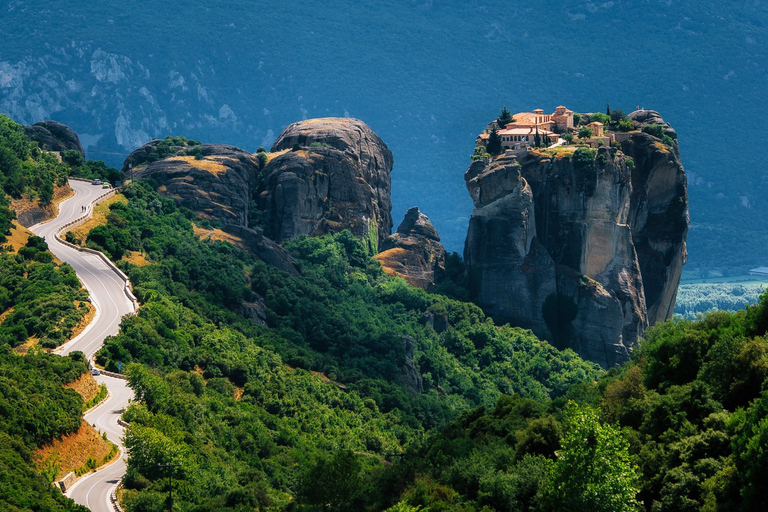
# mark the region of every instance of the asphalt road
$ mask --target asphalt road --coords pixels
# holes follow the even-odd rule
[[[72,266],[90,294],[91,300],[97,310],[94,321],[78,336],[55,351],[63,355],[75,351],[83,351],[90,360],[101,346],[105,338],[118,333],[121,317],[134,311],[134,306],[124,292],[124,282],[99,256],[78,251],[59,242],[54,238],[54,233],[64,225],[86,214],[81,210],[84,205],[90,210],[94,200],[105,192],[102,187],[71,180],[70,185],[76,194],[60,204],[59,214],[54,220],[31,227],[33,233],[46,239],[51,252],[62,261]],[[117,461],[82,478],[67,492],[68,496],[95,512],[109,512],[113,510],[109,501],[110,491],[124,474],[127,467],[122,454]],[[96,377],[97,382],[106,384],[109,391],[109,398],[85,416],[85,420],[94,425],[99,431],[106,432],[109,439],[122,448],[123,429],[117,422],[122,410],[134,395],[124,380],[101,375]]]

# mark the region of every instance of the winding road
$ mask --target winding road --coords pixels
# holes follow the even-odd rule
[[[103,343],[105,338],[118,333],[121,319],[124,315],[135,312],[135,306],[125,293],[125,282],[100,256],[91,253],[78,251],[56,239],[55,234],[65,225],[84,216],[83,206],[90,212],[94,203],[104,192],[101,186],[80,181],[70,180],[70,185],[76,194],[60,204],[58,216],[54,219],[29,228],[36,235],[45,238],[51,252],[62,261],[72,266],[90,294],[92,303],[96,308],[95,318],[80,335],[54,351],[64,356],[74,351],[82,351],[90,361]],[[95,377],[97,382],[106,384],[109,392],[108,399],[85,415],[85,420],[107,435],[110,441],[120,446],[121,450],[118,460],[101,469],[82,477],[67,493],[73,500],[95,512],[110,512],[114,510],[110,502],[110,493],[126,471],[122,438],[124,429],[118,423],[121,412],[134,395],[125,380],[101,375]]]

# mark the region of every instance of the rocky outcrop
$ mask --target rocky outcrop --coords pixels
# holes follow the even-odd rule
[[[41,149],[53,152],[62,152],[68,150],[76,150],[85,158],[85,153],[78,137],[74,131],[67,126],[55,121],[43,121],[30,126],[25,126],[24,129],[27,136],[31,141],[36,141]]]
[[[472,297],[495,318],[528,328],[560,348],[572,348],[584,357],[609,368],[626,360],[647,326],[670,317],[685,255],[685,240],[688,224],[686,182],[675,144],[667,146],[647,133],[633,132],[620,149],[581,150],[570,156],[533,151],[505,155],[488,163],[474,162],[464,176],[475,206],[464,251]]]
[[[123,169],[131,169],[133,179],[145,179],[151,182],[162,195],[175,199],[178,203],[193,210],[198,218],[246,227],[249,225],[249,211],[250,193],[260,168],[259,163],[254,156],[234,146],[205,144],[200,146],[201,150],[198,156],[180,154],[149,163],[136,163],[145,161],[143,156],[153,151],[153,144],[159,141],[153,141],[130,154]]]
[[[391,213],[390,178],[393,162],[392,154],[383,141],[362,121],[346,118],[327,118],[302,121],[288,126],[277,139],[271,151],[278,154],[266,165],[256,201],[265,218],[265,232],[277,242],[300,235],[320,235],[349,229],[353,234],[368,241],[373,253],[378,252],[378,247],[391,232],[392,226]]]
[[[418,207],[412,207],[406,214],[404,219],[394,234],[386,238],[381,246],[382,252],[375,256],[387,274],[401,277],[414,286],[426,289],[442,280],[445,275],[445,268],[446,250],[440,242],[439,234],[429,220],[427,216],[420,212]]]
[[[415,362],[414,352],[415,340],[409,336],[401,337],[405,358],[404,364],[401,368],[401,374],[398,379],[401,385],[413,394],[417,395],[421,395],[423,391],[423,379]]]

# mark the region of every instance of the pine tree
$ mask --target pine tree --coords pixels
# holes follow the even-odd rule
[[[514,118],[512,116],[510,111],[504,106],[499,117],[497,118],[497,122],[500,127],[505,127],[508,123],[514,122]]]
[[[607,104],[606,114],[610,117],[611,115],[611,111],[610,106],[611,105]]]
[[[536,130],[534,140],[534,147],[539,148],[537,147],[541,147],[541,138],[538,130],[538,126],[536,126]]]

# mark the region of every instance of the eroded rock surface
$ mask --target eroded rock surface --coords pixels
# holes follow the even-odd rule
[[[474,162],[465,173],[466,183],[475,205],[464,250],[471,292],[476,302],[496,318],[529,328],[560,348],[573,348],[582,356],[609,368],[626,360],[647,326],[671,317],[682,265],[686,256],[685,240],[688,224],[686,179],[675,142],[669,147],[647,133],[632,132],[622,144],[621,149],[604,147],[586,157],[584,152],[569,157],[553,156],[538,151],[521,152],[518,157],[510,153],[488,163]],[[640,126],[646,121],[666,125],[659,115],[631,116]]]
[[[426,290],[432,285],[442,280],[445,275],[445,268],[446,250],[440,242],[439,234],[429,220],[427,216],[420,212],[418,207],[412,207],[406,214],[404,219],[394,234],[386,238],[381,247],[382,251],[376,257],[387,274],[402,277],[411,284]]]
[[[25,126],[24,129],[27,136],[30,140],[38,142],[40,148],[47,151],[56,152],[62,152],[68,150],[76,150],[84,157],[86,156],[78,136],[71,128],[55,121],[43,121],[30,126]]]
[[[148,179],[162,195],[175,199],[178,203],[193,210],[198,218],[247,227],[249,223],[249,204],[251,190],[259,172],[259,163],[253,155],[234,146],[201,144],[201,158],[180,154],[146,164],[137,162],[144,162],[145,155],[152,151],[158,141],[152,141],[131,154],[127,159],[124,168],[130,170],[134,179]]]
[[[327,118],[303,121],[287,126],[270,150],[279,154],[270,160],[265,169],[257,197],[258,208],[264,212],[266,234],[278,241],[301,235],[320,235],[349,229],[353,234],[368,241],[373,253],[378,252],[378,247],[391,232],[392,226],[391,211],[390,178],[393,162],[392,154],[383,141],[362,121],[346,118]]]

